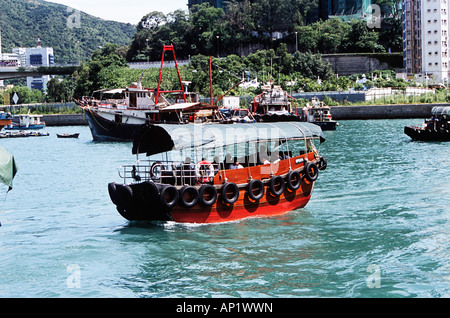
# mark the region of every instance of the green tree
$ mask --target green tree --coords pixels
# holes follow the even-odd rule
[[[309,79],[316,80],[319,78],[322,80],[327,80],[331,76],[332,72],[331,66],[327,61],[323,61],[320,54],[313,54],[310,52],[305,53],[297,52],[294,55],[293,60],[292,67],[294,71],[298,72]]]
[[[107,72],[108,68],[123,67],[128,67],[125,59],[118,54],[119,46],[115,44],[108,44],[104,47],[95,51],[88,63],[82,64],[80,69],[73,74],[77,84],[74,93],[75,97],[79,98],[86,95],[90,95],[94,91],[103,88],[104,82],[102,79],[102,72]]]

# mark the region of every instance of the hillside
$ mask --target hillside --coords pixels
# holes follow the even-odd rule
[[[68,18],[76,13],[64,5],[56,4],[40,0],[0,0],[0,15],[2,30],[2,52],[10,52],[13,47],[32,47],[36,46],[38,34],[41,38],[42,47],[54,47],[55,63],[70,63],[88,59],[94,50],[108,43],[114,43],[120,45],[129,45],[137,29],[134,25],[111,21],[105,21],[82,12],[76,20]]]

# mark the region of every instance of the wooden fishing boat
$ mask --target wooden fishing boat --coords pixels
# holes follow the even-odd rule
[[[299,122],[277,122],[267,123],[219,125],[221,124],[183,125],[144,124],[133,143],[132,153],[138,156],[136,164],[122,166],[119,171],[122,182],[112,182],[108,184],[109,195],[121,215],[128,220],[172,221],[187,223],[214,223],[232,221],[250,217],[258,217],[279,215],[305,206],[310,199],[319,171],[326,168],[326,159],[319,155],[314,143],[316,140],[324,141],[322,130],[314,124]],[[139,154],[145,154],[149,157],[145,160],[139,160]]]
[[[404,126],[404,133],[406,134],[414,140],[423,141],[450,141],[450,107],[437,106],[432,108],[432,117],[425,120],[423,127],[411,126]]]
[[[147,122],[181,124],[192,122],[223,122],[224,120],[217,105],[201,103],[198,94],[185,91],[176,60],[174,46],[164,44],[158,85],[156,89],[142,86],[142,76],[137,83],[123,89],[105,89],[93,92],[92,96],[83,98],[75,101],[83,110],[94,141],[132,141],[140,127]],[[162,90],[161,85],[165,51],[173,53],[174,60],[180,87],[174,90]]]

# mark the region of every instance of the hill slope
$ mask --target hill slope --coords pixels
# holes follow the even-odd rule
[[[36,46],[38,34],[41,38],[41,46],[46,47],[54,47],[55,63],[70,63],[89,58],[94,50],[108,43],[113,43],[121,45],[129,45],[136,30],[135,25],[103,20],[84,13],[79,13],[63,5],[51,3],[41,0],[0,0],[0,15],[2,30],[2,49],[3,53],[10,52],[13,47],[32,47]]]

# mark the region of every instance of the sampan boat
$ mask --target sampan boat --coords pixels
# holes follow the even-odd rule
[[[112,182],[108,184],[109,195],[121,215],[128,220],[171,221],[186,223],[214,223],[232,221],[250,217],[259,217],[280,215],[288,211],[304,207],[310,199],[319,171],[325,169],[327,164],[326,159],[318,154],[314,141],[324,141],[321,128],[313,124],[301,122],[278,122],[274,123],[236,124],[227,125],[215,124],[194,124],[180,125],[158,124],[146,124],[142,126],[133,143],[132,153],[138,156],[136,164],[119,167],[119,176],[123,178],[121,183]],[[145,154],[149,157],[145,160],[139,160],[139,154]]]
[[[450,107],[437,106],[432,108],[432,118],[426,119],[422,127],[412,126],[404,126],[404,133],[408,135],[412,140],[425,141],[450,141]]]

